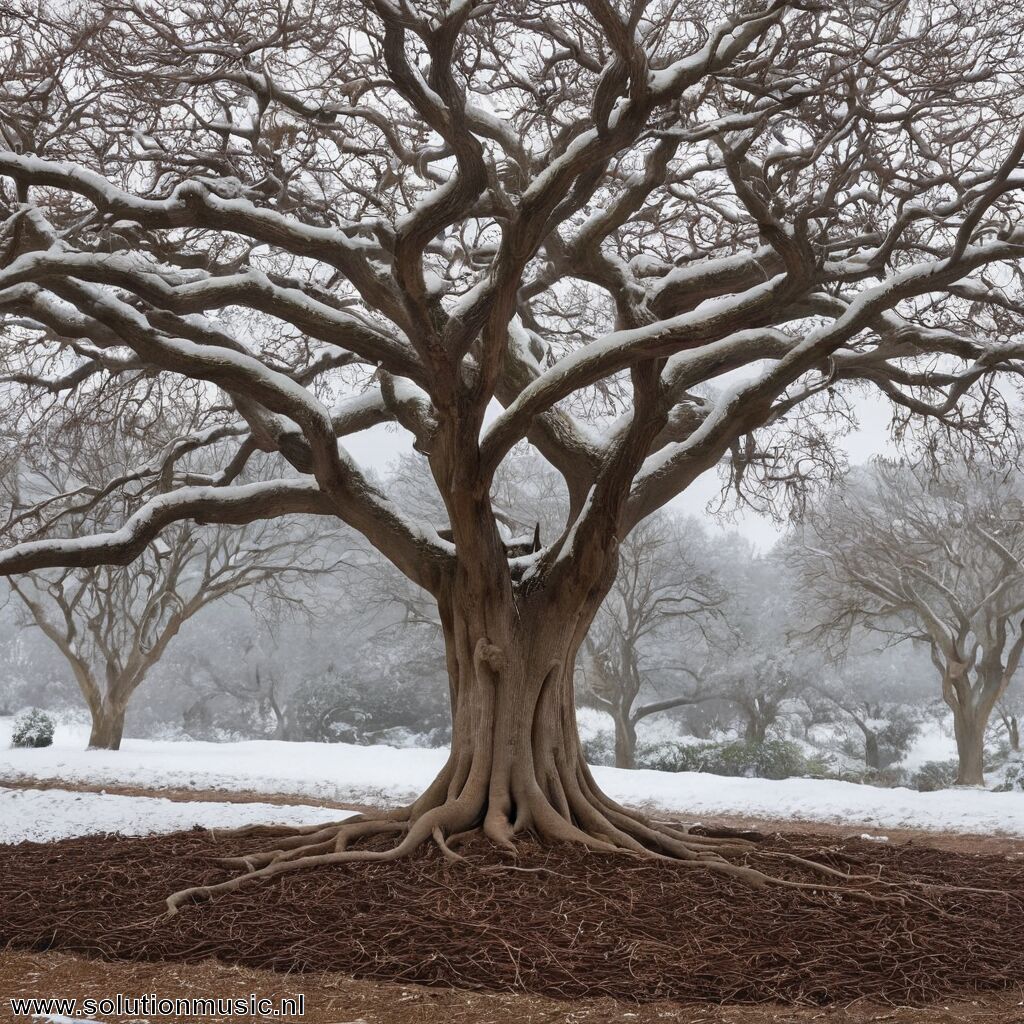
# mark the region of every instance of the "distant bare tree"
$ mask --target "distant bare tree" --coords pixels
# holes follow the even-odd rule
[[[114,567],[39,572],[8,581],[33,622],[63,655],[88,706],[92,721],[88,747],[116,750],[120,747],[129,700],[164,654],[185,623],[216,601],[282,586],[299,573],[316,571],[312,564],[303,565],[294,537],[286,530],[260,528],[233,530],[177,526],[166,531],[159,541],[145,549],[130,569]],[[273,687],[264,698],[273,704]]]
[[[858,630],[854,649],[845,651],[837,664],[828,667],[804,697],[805,703],[820,698],[832,709],[835,725],[845,732],[844,752],[860,758],[868,770],[880,771],[903,759],[925,716],[921,703],[922,684],[930,683],[934,668],[917,645],[906,644],[870,649],[872,638],[878,639],[877,632]],[[921,678],[926,669],[928,678]]]
[[[186,623],[214,603],[232,597],[252,600],[258,593],[292,605],[302,603],[298,582],[330,571],[332,564],[323,558],[324,544],[296,519],[258,522],[237,528],[180,522],[169,525],[127,568],[102,564],[84,568],[48,569],[9,578],[8,584],[33,624],[58,649],[71,671],[93,719],[88,746],[113,750],[120,748],[128,702]],[[60,444],[56,438],[41,452],[25,452],[22,459],[9,463],[0,483],[9,512],[9,530],[38,531],[41,519],[48,519],[48,527],[74,536],[115,525],[143,499],[125,490],[112,501],[104,486],[111,467],[130,465],[140,454],[141,440],[107,435],[78,421],[69,410]],[[59,510],[37,504],[33,495],[46,484],[75,492],[75,504]],[[69,446],[75,448],[74,470],[64,456]],[[146,434],[144,418],[136,417],[134,426]]]
[[[996,705],[996,712],[1006,736],[1007,744],[1011,753],[1019,755],[1021,751],[1021,718],[1020,701],[1014,702],[1003,700]]]
[[[763,881],[733,850],[652,823],[602,796],[583,759],[572,707],[575,659],[591,622],[613,583],[621,544],[635,526],[725,460],[735,494],[781,509],[840,467],[832,436],[847,425],[850,393],[875,387],[907,418],[969,433],[980,446],[1007,438],[1008,418],[996,377],[1020,369],[1024,79],[1021,7],[1006,0],[889,4],[768,0],[579,0],[218,0],[172,4],[50,2],[0,12],[0,181],[0,360],[8,387],[36,408],[82,394],[102,418],[148,380],[189,379],[217,396],[222,464],[203,485],[188,481],[181,453],[215,443],[191,429],[134,479],[166,483],[116,529],[76,538],[44,533],[0,555],[2,574],[132,561],[163,529],[190,518],[232,525],[299,512],[346,521],[439,605],[455,719],[450,760],[405,815],[344,824],[307,838],[318,864],[405,856],[428,840],[446,848],[476,829],[506,849],[525,833],[600,850],[677,856],[712,871]],[[528,443],[563,477],[566,516],[535,552],[507,542],[491,492],[498,467]],[[420,521],[359,469],[339,439],[385,421],[406,431],[445,509],[443,522]],[[311,863],[294,851],[251,857],[245,878],[174,896],[171,906]],[[239,469],[262,451],[288,464],[273,477],[243,484]],[[352,848],[352,837],[388,829],[397,839],[389,851]]]
[[[719,570],[725,598],[720,605],[720,615],[709,632],[710,664],[702,682],[704,689],[735,707],[745,742],[761,744],[784,719],[799,712],[799,700],[816,680],[821,661],[813,651],[790,635],[794,627],[793,578],[783,560],[756,554],[747,544],[735,543]]]
[[[801,547],[794,547],[814,609],[831,630],[844,633],[860,624],[888,634],[892,640],[910,638],[927,643],[941,678],[941,695],[952,711],[959,758],[958,784],[983,784],[984,736],[994,709],[1003,697],[1024,653],[1024,536],[1021,526],[1021,481],[1015,472],[952,463],[938,471],[879,460],[836,490],[809,515]]]
[[[707,557],[707,542],[698,524],[662,514],[644,521],[626,538],[619,550],[619,573],[586,639],[588,658],[583,674],[592,700],[611,715],[614,723],[616,767],[634,768],[637,724],[649,716],[708,699],[708,695],[698,689],[700,674],[698,666],[706,648],[701,635],[701,624],[716,612],[722,598]],[[677,692],[637,705],[643,691],[653,697],[659,680],[682,676],[686,687],[672,686]]]

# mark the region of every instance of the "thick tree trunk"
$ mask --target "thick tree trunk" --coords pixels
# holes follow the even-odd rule
[[[958,754],[958,768],[957,785],[984,785],[984,737],[987,721],[982,716],[954,707],[954,731]]]
[[[169,914],[191,901],[216,895],[286,871],[354,861],[390,861],[411,854],[426,842],[434,842],[448,859],[459,860],[458,846],[477,834],[514,855],[516,839],[529,835],[542,842],[573,842],[595,851],[669,857],[694,868],[711,870],[756,884],[806,885],[772,878],[744,862],[751,845],[745,841],[690,834],[683,825],[650,822],[641,814],[619,806],[599,790],[584,759],[576,725],[573,683],[574,659],[602,594],[590,587],[584,600],[573,603],[568,586],[555,598],[517,593],[515,601],[487,600],[478,592],[439,602],[449,667],[453,710],[453,731],[450,755],[442,771],[411,807],[324,825],[276,830],[275,848],[221,861],[241,873],[225,882],[182,890],[168,898]],[[395,843],[386,849],[357,847],[362,838],[393,834]],[[806,861],[809,870],[846,882],[847,877],[834,869]]]
[[[505,844],[516,831],[561,832],[570,827],[574,806],[586,800],[581,790],[589,778],[576,728],[572,680],[576,651],[582,639],[572,608],[546,607],[542,616],[526,601],[510,616],[499,601],[481,609],[461,600],[454,604],[446,635],[453,701],[453,730],[450,760],[418,805],[424,809],[437,802],[447,809],[441,816],[449,833],[481,826],[489,837]]]
[[[126,708],[104,702],[101,706],[90,708],[92,724],[88,746],[91,749],[119,750],[121,744]]]

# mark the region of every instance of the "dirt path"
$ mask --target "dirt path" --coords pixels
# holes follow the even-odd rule
[[[285,793],[262,793],[258,791],[215,789],[161,787],[157,788],[105,783],[88,783],[69,781],[55,777],[38,779],[32,778],[0,779],[0,788],[14,789],[61,790],[72,792],[92,793],[125,796],[161,798],[177,802],[263,803],[278,806],[321,806],[327,809],[337,809],[365,813],[376,809],[365,805],[334,801],[313,796]]]
[[[711,818],[706,814],[694,812],[691,817],[680,811],[671,815],[672,819],[687,822],[700,820],[731,828],[752,829],[764,832],[781,832],[823,835],[845,838],[867,834],[873,837],[883,837],[891,843],[913,843],[957,852],[1018,855],[1024,856],[1024,838],[1009,836],[943,832],[920,829],[880,829],[877,825],[849,823],[838,824],[798,819],[770,819],[736,815],[716,815]],[[39,779],[0,779],[0,788],[49,790],[54,789],[76,792],[162,798],[177,802],[263,803],[280,806],[318,806],[361,813],[373,812],[378,809],[365,805],[341,802],[300,794],[213,789],[157,788],[126,785],[71,782],[56,777]],[[664,812],[649,807],[652,818],[665,817]]]
[[[361,981],[332,972],[298,977],[245,968],[230,967],[211,961],[185,966],[173,963],[112,963],[63,954],[0,951],[0,1021],[14,1021],[9,997],[65,997],[102,999],[119,992],[135,997],[149,992],[163,998],[256,995],[274,999],[301,994],[305,997],[305,1016],[275,1018],[313,1024],[507,1024],[513,1020],[522,1024],[884,1024],[1020,1024],[1024,1019],[1024,995],[1017,993],[992,994],[976,1000],[927,1009],[861,1004],[843,1008],[801,1009],[781,1006],[719,1007],[662,1002],[637,1006],[608,999],[581,1000],[570,1003],[535,996],[481,993]],[[103,1024],[135,1024],[130,1017],[100,1014]],[[181,1024],[211,1019],[182,1016],[174,1019]],[[231,1017],[218,1020],[251,1022],[251,1017]]]

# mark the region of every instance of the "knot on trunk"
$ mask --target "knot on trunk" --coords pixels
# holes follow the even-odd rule
[[[505,667],[505,655],[501,647],[490,642],[489,638],[481,637],[476,644],[474,655],[474,661],[478,675],[491,678],[492,683]]]

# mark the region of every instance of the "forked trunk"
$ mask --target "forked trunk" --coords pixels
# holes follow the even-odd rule
[[[123,734],[125,715],[125,708],[105,703],[99,706],[90,709],[92,722],[88,748],[95,749],[119,750]]]

